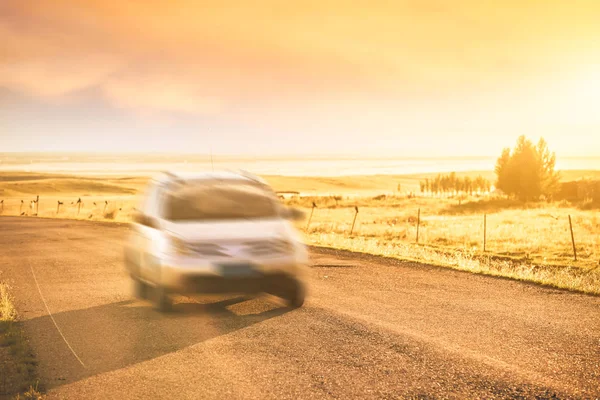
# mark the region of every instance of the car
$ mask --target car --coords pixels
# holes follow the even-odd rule
[[[166,311],[171,308],[173,296],[177,294],[256,294],[264,292],[283,298],[290,307],[301,307],[305,300],[308,251],[290,220],[302,219],[303,212],[285,206],[266,182],[258,177],[242,171],[213,171],[197,173],[161,173],[149,182],[142,200],[132,218],[130,236],[125,247],[125,268],[133,280],[137,297],[153,300],[159,310]]]

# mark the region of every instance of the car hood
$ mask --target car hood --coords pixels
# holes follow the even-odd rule
[[[166,231],[188,242],[203,242],[249,240],[279,238],[289,238],[290,230],[287,221],[280,219],[274,219],[272,220],[244,220],[226,221],[194,222],[166,222],[164,227]]]

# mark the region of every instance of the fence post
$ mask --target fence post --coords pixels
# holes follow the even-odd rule
[[[355,206],[355,214],[352,225],[350,233],[350,236],[353,232],[354,227],[355,225],[356,219],[359,211],[357,206]]]
[[[419,243],[419,239],[420,223],[420,216],[421,212],[419,207],[418,212],[417,226],[416,237],[416,241],[417,245]]]
[[[569,221],[570,231],[572,242],[574,257],[574,261],[577,261],[577,254],[576,247],[573,230],[571,215],[569,215]]]
[[[483,251],[486,252],[487,244],[487,214],[484,214],[484,240]]]
[[[317,207],[315,202],[313,202],[311,212],[307,223],[306,230],[308,233],[309,228],[312,218],[314,211],[315,208]]]

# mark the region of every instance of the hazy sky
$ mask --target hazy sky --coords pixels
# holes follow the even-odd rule
[[[273,0],[233,1],[151,0],[0,0],[0,151],[181,151],[243,154],[322,154],[332,153],[411,156],[466,155],[495,155],[505,146],[512,145],[518,135],[544,136],[559,155],[600,155],[600,1],[504,0],[408,1],[316,0],[293,1]]]

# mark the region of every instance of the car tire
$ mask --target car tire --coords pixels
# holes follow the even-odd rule
[[[289,307],[294,308],[299,308],[303,306],[305,299],[305,288],[303,284],[298,281],[294,281],[292,287],[286,295],[285,299]]]
[[[163,312],[168,312],[172,310],[172,300],[165,288],[159,286],[154,289],[154,299],[155,307],[158,311]]]
[[[148,299],[150,288],[147,284],[139,279],[135,278],[134,279],[134,294],[137,298],[142,299]]]

